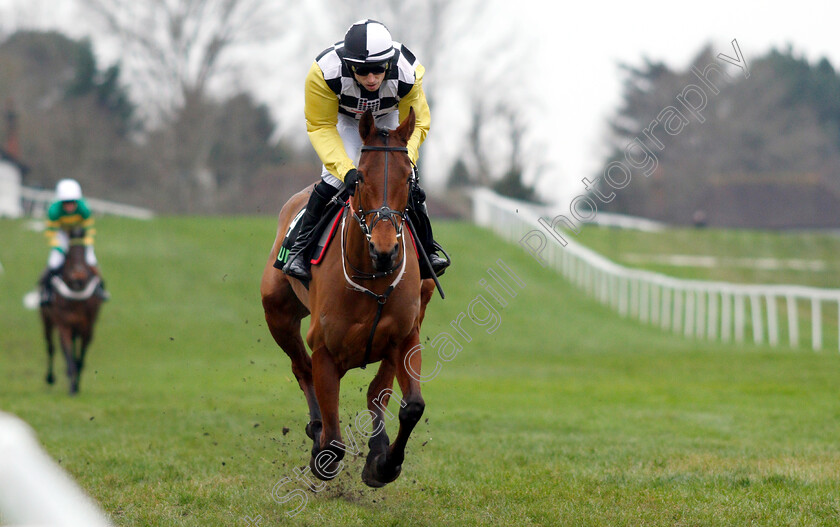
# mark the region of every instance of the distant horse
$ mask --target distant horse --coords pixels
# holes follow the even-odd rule
[[[70,382],[69,393],[74,396],[79,390],[80,375],[83,369],[86,352],[93,336],[93,330],[102,301],[101,297],[96,293],[101,281],[85,260],[84,229],[77,228],[70,232],[69,250],[60,274],[51,277],[51,285],[54,292],[52,301],[41,307],[41,317],[43,321],[48,356],[46,381],[50,384],[54,384],[53,364],[54,348],[52,335],[54,328],[58,330],[60,342],[67,364],[67,373]]]
[[[416,124],[413,110],[395,131],[376,129],[370,110],[360,118],[359,129],[364,144],[358,167],[360,178],[355,194],[346,204],[336,240],[330,244],[319,265],[313,267],[310,288],[273,267],[290,222],[306,204],[311,188],[294,195],[280,211],[277,235],[261,280],[261,297],[270,334],[292,360],[292,370],[306,398],[311,416],[305,432],[314,441],[309,466],[318,479],[327,480],[337,477],[347,446],[343,443],[338,414],[340,380],[348,370],[381,362],[367,392],[369,415],[357,430],[370,424],[369,451],[362,477],[367,486],[380,487],[398,478],[409,436],[425,409],[418,378],[422,367],[418,333],[435,285],[431,279],[421,281],[417,257],[405,214],[409,197],[409,179],[412,172],[406,146]],[[390,446],[383,419],[387,409],[395,375],[403,395],[399,412],[399,433]],[[300,321],[312,313],[307,339],[312,356],[307,355],[300,333]]]

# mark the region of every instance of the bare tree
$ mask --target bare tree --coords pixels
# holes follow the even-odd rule
[[[112,37],[118,42],[127,77],[131,79],[135,96],[145,107],[152,122],[164,125],[171,134],[162,155],[180,189],[188,195],[187,207],[212,208],[218,186],[215,174],[207,168],[214,135],[210,125],[216,121],[218,105],[212,104],[210,94],[213,89],[233,78],[242,65],[241,56],[237,56],[237,51],[268,42],[282,34],[279,25],[283,18],[280,11],[287,2],[280,0],[148,0],[141,2],[133,0],[79,0],[84,6],[101,20]],[[198,190],[198,200],[193,200],[192,189]]]
[[[212,82],[236,71],[235,61],[231,60],[234,51],[248,45],[263,43],[281,34],[279,26],[284,1],[252,0],[150,0],[139,2],[132,0],[79,0],[82,4],[102,21],[110,34],[121,46],[126,73],[139,87],[142,101],[152,103],[158,111],[158,116],[167,117],[177,110],[205,97]]]

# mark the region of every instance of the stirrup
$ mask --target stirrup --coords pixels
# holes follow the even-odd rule
[[[96,293],[103,301],[108,301],[111,297],[110,293],[106,290],[104,286],[104,282],[99,282],[101,283],[97,286]]]
[[[306,258],[299,253],[293,257],[291,257],[282,270],[288,276],[307,282],[311,280],[311,273],[306,263]]]
[[[434,251],[429,255],[432,266],[432,271],[438,276],[443,275],[445,271],[451,264],[451,258],[447,252],[443,249],[441,245],[433,241],[433,247]],[[438,264],[436,266],[432,260],[431,255],[437,256],[438,260]],[[439,250],[445,256],[441,257],[437,253]]]
[[[50,305],[52,302],[52,298],[53,294],[49,291],[43,289],[39,293],[39,306],[44,307]]]

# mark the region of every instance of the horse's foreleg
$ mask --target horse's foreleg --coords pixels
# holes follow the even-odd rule
[[[421,282],[421,305],[419,318],[418,329],[422,326],[428,304],[432,298],[436,287],[432,279],[426,279]]]
[[[300,326],[301,320],[307,313],[296,299],[287,282],[285,288],[263,297],[263,304],[268,327],[275,341],[289,357],[291,361],[292,371],[299,385],[305,396],[309,410],[309,422],[306,426],[306,434],[313,440],[317,437],[321,429],[321,414],[314,388],[312,372],[312,362],[300,334]]]
[[[58,328],[61,346],[65,357],[67,375],[70,383],[69,390],[70,395],[75,395],[78,391],[78,367],[75,355],[75,350],[74,333],[71,327],[65,326],[60,326]]]
[[[390,418],[394,417],[387,409],[390,396],[393,392],[392,387],[396,369],[393,361],[385,359],[381,361],[379,370],[369,386],[367,396],[369,413],[372,417],[370,437],[368,444],[370,449],[362,475],[362,479],[369,487],[382,487],[388,482],[383,482],[376,478],[380,475],[375,470],[379,458],[387,456],[390,441],[387,435],[384,415],[387,411]]]
[[[80,346],[76,364],[77,368],[77,377],[76,386],[78,391],[81,374],[84,368],[85,359],[88,347],[92,339],[92,323],[83,328],[79,335]]]
[[[345,450],[342,440],[339,424],[338,406],[340,381],[341,375],[332,358],[324,347],[313,350],[312,359],[314,388],[320,408],[323,426],[319,435],[314,438],[310,467],[315,476],[323,480],[330,480],[336,477],[342,468],[341,460],[344,456]]]
[[[55,381],[53,369],[54,358],[53,325],[51,319],[42,311],[42,319],[44,328],[44,332],[47,348],[47,371],[45,379],[48,384],[54,384]]]
[[[405,448],[410,435],[424,412],[425,403],[422,397],[418,378],[420,374],[421,358],[418,346],[419,342],[419,330],[416,330],[405,340],[398,356],[400,360],[396,366],[396,376],[403,394],[398,416],[400,424],[397,436],[384,455],[378,455],[373,461],[369,470],[372,479],[384,485],[395,480],[400,474],[405,452]]]

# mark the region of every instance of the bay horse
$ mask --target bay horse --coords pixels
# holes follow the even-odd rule
[[[409,197],[409,182],[412,170],[406,146],[416,124],[413,108],[396,130],[377,129],[371,111],[364,112],[358,125],[363,144],[358,169],[360,176],[355,194],[346,202],[338,232],[318,265],[313,266],[309,287],[273,267],[289,224],[307,202],[311,187],[294,195],[281,209],[276,237],[261,279],[261,296],[268,328],[276,342],[291,359],[292,370],[308,403],[310,420],[304,429],[313,442],[309,467],[318,479],[329,480],[339,475],[345,451],[357,452],[354,440],[349,449],[342,439],[338,414],[340,380],[349,370],[377,362],[381,363],[367,390],[368,412],[356,418],[356,427],[363,435],[370,424],[369,449],[361,479],[370,487],[380,487],[395,480],[400,474],[407,442],[425,407],[418,378],[421,370],[420,327],[435,286],[431,279],[421,281],[418,260],[405,215]],[[402,393],[398,435],[391,445],[385,430],[384,414],[394,417],[387,409],[395,375]],[[310,358],[302,341],[300,329],[301,319],[312,316],[306,339],[312,354]]]
[[[70,396],[77,394],[86,353],[93,336],[93,331],[102,301],[100,295],[96,294],[101,280],[87,263],[85,257],[85,229],[78,227],[69,232],[69,249],[60,273],[51,277],[51,284],[54,291],[52,301],[42,306],[40,311],[47,345],[47,366],[46,383],[54,384],[53,363],[54,350],[53,339],[53,330],[57,329],[60,343],[66,362]]]

